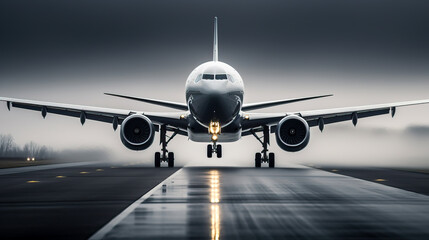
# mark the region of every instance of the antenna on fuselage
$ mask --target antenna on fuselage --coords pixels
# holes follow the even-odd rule
[[[218,30],[217,17],[215,17],[214,20],[214,37],[213,54],[213,61],[216,62],[218,61]]]

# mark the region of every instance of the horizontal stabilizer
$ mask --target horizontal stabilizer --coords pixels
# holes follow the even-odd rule
[[[173,102],[161,100],[152,99],[148,98],[143,98],[128,96],[115,94],[109,93],[104,93],[104,94],[117,97],[129,99],[148,103],[158,105],[175,109],[187,111],[188,110],[188,106],[186,104],[182,103]]]
[[[280,105],[292,103],[302,101],[320,98],[326,97],[333,96],[333,94],[327,94],[329,95],[325,95],[306,97],[301,98],[287,99],[279,100],[263,102],[247,104],[244,104],[242,108],[242,111],[248,111],[258,109],[266,108],[275,106]]]

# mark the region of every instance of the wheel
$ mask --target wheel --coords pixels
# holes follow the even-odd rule
[[[174,154],[173,152],[169,152],[168,155],[168,167],[174,167]]]
[[[222,146],[221,145],[217,145],[217,149],[216,150],[217,154],[217,158],[221,158],[222,156]]]
[[[261,153],[256,153],[255,156],[255,166],[256,168],[260,168],[261,166]]]
[[[270,168],[274,168],[275,166],[275,154],[273,153],[269,153],[269,166]]]
[[[208,158],[212,158],[213,150],[213,149],[212,145],[207,145],[207,156]]]
[[[160,152],[156,152],[155,155],[155,167],[158,168],[159,168],[161,164],[160,159]]]

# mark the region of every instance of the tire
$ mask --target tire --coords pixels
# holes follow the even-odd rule
[[[260,168],[261,166],[261,153],[256,153],[255,156],[255,168]]]
[[[159,168],[161,164],[160,157],[160,152],[156,152],[155,155],[155,168]]]
[[[169,152],[168,155],[168,167],[174,167],[174,154],[173,152]]]
[[[217,158],[222,158],[222,145],[217,145]]]
[[[207,145],[207,158],[212,158],[213,150],[213,149],[212,145]]]
[[[275,166],[275,154],[273,153],[269,153],[269,166],[270,168],[274,168]]]

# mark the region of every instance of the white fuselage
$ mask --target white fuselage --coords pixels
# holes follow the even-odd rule
[[[200,65],[191,72],[186,83],[186,99],[190,112],[188,118],[189,122],[188,131],[189,140],[200,142],[211,142],[211,136],[208,132],[208,127],[211,121],[219,122],[222,130],[218,140],[220,142],[230,142],[239,140],[241,136],[241,119],[240,114],[243,101],[244,91],[244,87],[242,78],[236,70],[228,64],[218,61],[210,61]]]

